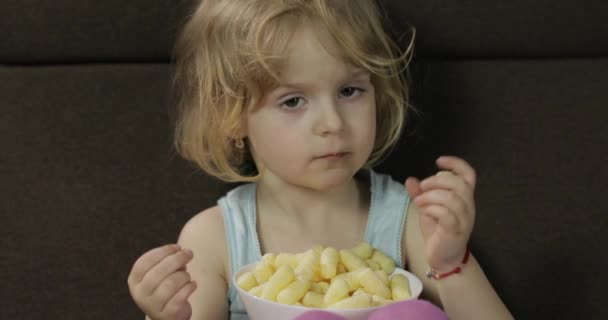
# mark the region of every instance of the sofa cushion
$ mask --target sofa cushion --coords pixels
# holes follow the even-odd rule
[[[601,0],[589,0],[584,2],[539,0],[493,1],[478,0],[458,1],[437,1],[417,0],[407,1],[381,0],[396,25],[414,24],[418,31],[416,54],[421,57],[475,57],[522,56],[565,57],[580,56],[591,57],[608,55],[608,25],[605,21],[608,2]],[[112,0],[98,1],[58,0],[54,1],[30,0],[25,3],[20,0],[0,1],[0,59],[0,63],[70,63],[98,61],[168,61],[178,27],[197,0]]]
[[[4,298],[1,303],[1,319],[134,319],[141,316],[129,296],[126,281],[130,269],[137,256],[155,246],[175,241],[182,226],[193,214],[212,204],[227,188],[221,183],[212,183],[193,167],[180,160],[171,147],[170,124],[167,115],[166,93],[168,82],[168,66],[161,65],[116,65],[0,68],[0,95],[3,99],[0,117],[0,188],[2,192],[0,233],[3,239],[0,279]]]
[[[131,319],[142,317],[128,294],[126,278],[134,259],[150,248],[175,240],[182,225],[195,213],[211,205],[232,186],[208,178],[176,156],[171,147],[166,98],[169,71],[166,65],[127,65],[56,66],[52,67],[0,67],[0,94],[4,111],[0,117],[0,189],[3,195],[0,211],[5,213],[0,229],[4,240],[0,279],[3,284],[2,319],[42,318]],[[420,114],[410,116],[409,129],[398,147],[378,170],[392,174],[400,182],[410,175],[421,177],[434,173],[433,158],[442,153],[458,154],[473,163],[479,175],[477,198],[478,215],[471,246],[495,287],[517,318],[606,318],[603,283],[608,283],[607,275],[601,271],[608,261],[600,245],[606,242],[608,205],[603,196],[608,173],[605,164],[608,157],[606,125],[608,96],[603,80],[608,70],[608,59],[589,60],[456,61],[444,60],[419,60],[411,67],[415,78],[414,103]]]
[[[467,61],[435,60],[418,61],[412,68],[414,76],[414,104],[421,112],[412,115],[410,128],[402,140],[402,144],[382,166],[385,171],[392,173],[402,182],[409,175],[425,176],[435,172],[433,161],[440,154],[456,154],[470,161],[477,171],[478,183],[476,194],[477,216],[472,238],[473,250],[489,278],[517,319],[608,319],[608,312],[603,303],[608,275],[602,271],[608,263],[603,247],[608,241],[608,203],[604,197],[608,175],[608,108],[608,94],[605,77],[608,72],[608,59],[572,60],[532,60],[471,60]]]

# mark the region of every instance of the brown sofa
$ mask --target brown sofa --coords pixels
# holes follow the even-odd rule
[[[0,252],[0,319],[142,319],[142,314],[131,301],[125,280],[134,260],[147,249],[175,240],[182,225],[197,211],[212,205],[231,186],[209,178],[178,157],[171,146],[171,126],[167,110],[171,48],[177,28],[194,1],[177,0],[31,1],[0,1],[0,202],[2,246]],[[419,33],[413,65],[413,103],[421,112],[410,119],[408,129],[396,151],[377,169],[403,181],[408,175],[425,176],[434,172],[433,159],[440,154],[458,154],[473,163],[480,179],[477,194],[478,215],[471,246],[500,295],[518,319],[608,319],[606,286],[608,282],[608,259],[604,251],[608,238],[608,205],[605,196],[608,182],[608,2],[602,0],[576,1],[461,1],[384,1],[397,31],[412,23]]]

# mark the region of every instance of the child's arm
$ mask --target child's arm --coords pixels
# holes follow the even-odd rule
[[[215,207],[194,216],[184,227],[179,238],[178,245],[172,244],[155,248],[147,252],[137,259],[128,278],[129,290],[135,302],[146,315],[146,319],[161,320],[185,320],[228,319],[226,268],[227,254],[223,223],[219,208]]]
[[[426,179],[421,183],[415,180],[408,180],[406,186],[413,200],[408,209],[402,248],[403,254],[406,258],[410,271],[417,275],[423,282],[424,290],[423,294],[430,300],[442,307],[451,320],[468,319],[514,319],[492,287],[476,260],[471,255],[460,273],[436,280],[426,278],[426,272],[432,265],[442,273],[449,271],[460,265],[473,225],[475,213],[473,195],[475,176],[473,169],[463,160],[453,157],[443,157],[438,160],[439,167],[451,171],[441,175],[437,175]]]
[[[177,242],[184,248],[190,248],[193,252],[193,259],[186,267],[193,281],[197,282],[197,288],[189,299],[192,309],[192,315],[191,320],[220,319],[228,319],[227,286],[226,264],[228,256],[223,221],[219,207],[213,207],[202,212],[191,219],[184,227]]]
[[[451,320],[466,319],[514,319],[494,290],[477,262],[471,254],[467,263],[462,269],[461,273],[438,280],[428,279],[425,274],[429,267],[426,261],[424,241],[419,226],[419,211],[413,203],[408,209],[405,236],[402,248],[407,257],[408,269],[422,280],[424,289],[424,297],[443,308]]]

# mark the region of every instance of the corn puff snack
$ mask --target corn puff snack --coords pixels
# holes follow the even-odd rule
[[[348,309],[380,306],[411,298],[411,291],[408,278],[401,274],[391,275],[395,269],[395,262],[386,254],[364,242],[350,249],[343,250],[317,245],[304,252],[298,253],[266,253],[251,271],[241,274],[236,281],[236,285],[255,296],[278,303],[316,308],[333,308]]]
[[[398,301],[409,299],[411,295],[408,278],[403,275],[399,274],[391,277],[391,284],[392,294],[393,300]]]
[[[297,279],[290,284],[284,289],[280,291],[277,297],[277,302],[287,304],[295,304],[299,302],[309,290],[311,285],[310,281],[302,279]]]
[[[372,256],[374,249],[369,243],[363,242],[362,242],[352,249],[350,250],[364,260],[368,259]]]
[[[279,268],[269,279],[264,288],[262,292],[262,298],[273,301],[275,301],[278,294],[281,290],[289,285],[294,279],[294,271],[289,266],[285,265]]]
[[[337,250],[333,248],[329,247],[323,250],[321,254],[320,260],[321,272],[321,277],[325,279],[331,279],[336,275],[337,271],[337,267],[339,260],[339,255]]]

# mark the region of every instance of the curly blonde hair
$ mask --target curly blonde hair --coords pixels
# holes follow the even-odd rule
[[[265,93],[279,85],[279,74],[287,58],[285,53],[292,35],[301,24],[310,23],[321,32],[326,32],[337,45],[345,62],[369,71],[376,92],[377,120],[377,133],[374,147],[365,167],[371,167],[379,162],[396,144],[403,129],[406,112],[409,108],[407,83],[403,74],[412,56],[415,31],[412,27],[412,37],[404,53],[384,30],[380,9],[373,0],[203,0],[184,25],[174,48],[175,67],[173,82],[173,92],[177,98],[177,117],[174,140],[176,149],[184,158],[193,162],[210,175],[229,182],[256,181],[259,177],[247,147],[236,146],[247,110],[257,107]]]

